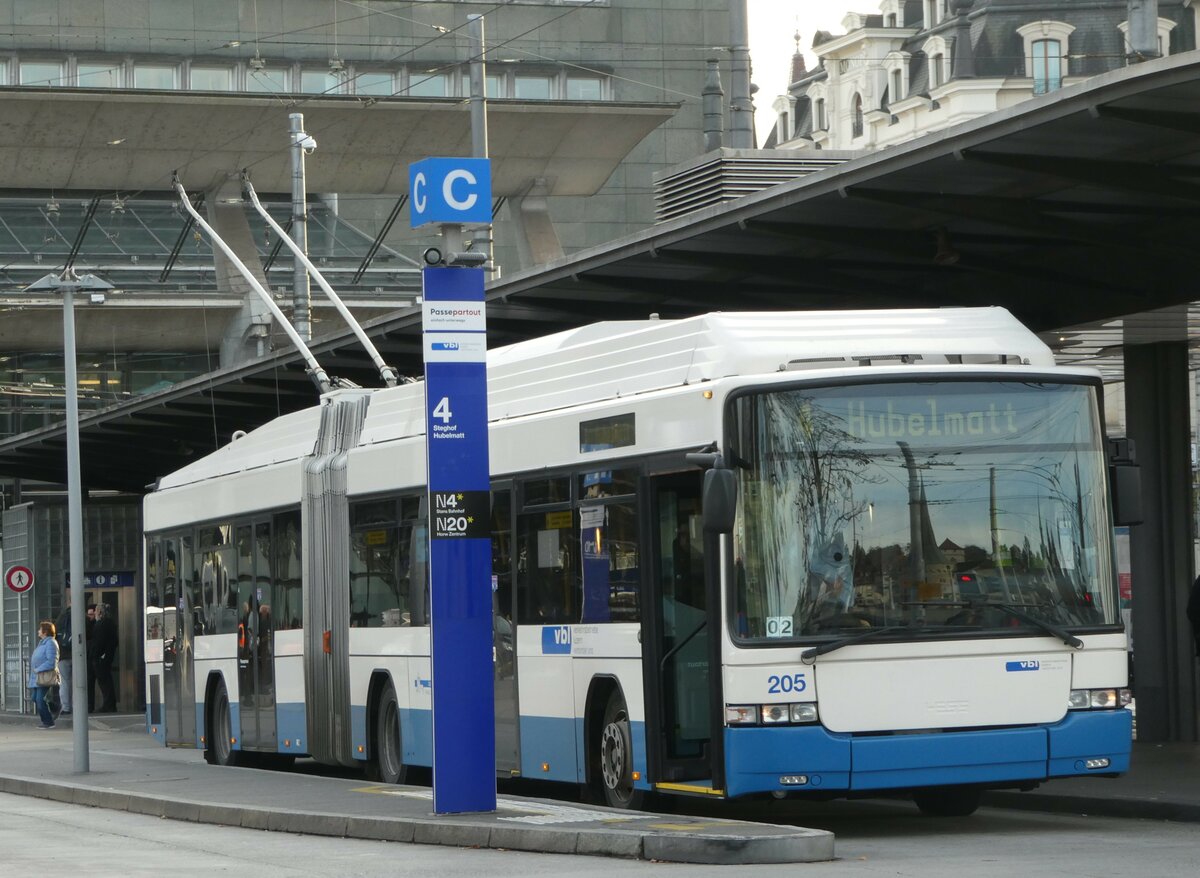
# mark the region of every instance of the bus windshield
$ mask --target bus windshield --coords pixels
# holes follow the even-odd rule
[[[773,642],[847,636],[882,626],[951,634],[1032,632],[1039,621],[1065,627],[1112,625],[1118,622],[1107,495],[1106,463],[1093,387],[1046,381],[979,381],[885,383],[756,391],[734,398],[731,454],[739,475],[738,515],[734,534],[735,568],[733,633],[739,640]]]

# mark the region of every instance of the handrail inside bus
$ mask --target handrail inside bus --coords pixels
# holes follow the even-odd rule
[[[699,623],[699,625],[681,641],[670,649],[663,657],[660,662],[660,669],[665,670],[666,662],[676,653],[680,650],[704,628],[707,626],[709,620],[705,619]]]

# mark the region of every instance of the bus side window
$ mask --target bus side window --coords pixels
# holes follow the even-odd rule
[[[567,624],[580,622],[581,609],[579,555],[579,534],[574,511],[567,509],[558,511],[521,513],[518,525],[518,623],[523,624]]]
[[[273,578],[276,597],[275,630],[302,628],[302,581],[301,516],[298,510],[275,514],[273,532],[274,542],[272,554],[273,560]]]

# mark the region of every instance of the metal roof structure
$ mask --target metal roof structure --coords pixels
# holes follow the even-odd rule
[[[536,270],[521,272],[488,286],[489,345],[497,346],[601,320],[684,317],[715,310],[775,310],[1002,305],[1047,340],[1062,362],[1090,362],[1114,375],[1120,361],[1102,358],[1121,337],[1139,341],[1194,338],[1192,241],[1200,237],[1200,56],[1188,53],[1108,73],[1005,111],[672,221]],[[281,352],[252,364],[216,372],[90,415],[81,422],[85,485],[136,490],[228,440],[230,433],[312,404],[315,394],[295,352]],[[59,425],[0,442],[0,474],[52,481],[63,480],[65,433]],[[420,310],[410,308],[367,324],[387,360],[409,375],[420,374]],[[376,383],[370,362],[348,333],[319,342],[313,349],[328,372],[366,384]]]

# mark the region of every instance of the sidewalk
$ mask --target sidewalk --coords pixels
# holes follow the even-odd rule
[[[370,784],[360,779],[321,777],[294,772],[208,766],[199,751],[166,749],[146,735],[129,733],[142,730],[142,717],[105,714],[90,721],[90,772],[84,776],[73,773],[72,733],[66,717],[51,731],[33,730],[34,718],[0,714],[0,792],[197,822],[287,832],[442,845],[611,856],[703,864],[747,864],[817,862],[834,858],[834,835],[827,831],[717,818],[635,812],[504,795],[494,813],[434,816],[429,788]]]

